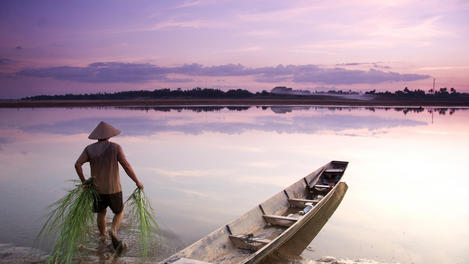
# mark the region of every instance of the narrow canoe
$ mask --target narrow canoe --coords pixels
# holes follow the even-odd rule
[[[347,184],[341,181],[348,163],[344,161],[331,161],[305,177],[301,179],[257,206],[230,223],[218,229],[161,262],[163,264],[204,264],[208,263],[219,264],[250,264],[260,262],[274,252],[298,255],[303,251],[319,232],[339,205],[347,190]]]

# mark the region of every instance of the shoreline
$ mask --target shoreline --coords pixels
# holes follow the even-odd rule
[[[0,100],[0,108],[25,108],[58,107],[99,107],[144,106],[148,107],[169,106],[245,106],[266,105],[293,106],[297,105],[312,106],[358,106],[369,107],[373,106],[378,107],[391,107],[396,106],[400,107],[404,106],[411,107],[469,107],[469,101],[459,100],[401,100],[395,100],[377,99],[365,100],[318,98],[293,98],[271,99],[251,99],[247,98],[241,99],[204,99],[196,98],[172,99],[137,99],[115,100],[55,100],[33,101],[16,101]]]

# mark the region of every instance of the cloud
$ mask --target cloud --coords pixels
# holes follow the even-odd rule
[[[465,66],[464,65],[462,66],[445,66],[427,67],[421,67],[417,69],[420,71],[427,71],[444,70],[469,70],[469,65]]]
[[[338,67],[334,68],[330,68],[314,65],[280,65],[273,67],[267,67],[249,68],[239,64],[229,64],[214,66],[204,66],[200,64],[186,64],[176,67],[162,67],[151,64],[147,64],[112,62],[97,62],[84,67],[61,66],[57,67],[26,69],[15,73],[20,76],[26,76],[42,78],[50,78],[77,82],[96,83],[140,83],[150,81],[179,82],[189,82],[193,80],[189,78],[181,78],[177,79],[169,78],[168,75],[175,74],[189,76],[219,77],[224,76],[238,77],[241,76],[253,76],[255,81],[273,83],[287,81],[291,81],[297,83],[318,83],[331,85],[348,84],[373,84],[386,82],[403,81],[412,81],[425,79],[431,77],[427,75],[415,74],[403,74],[395,72],[386,72],[378,69],[360,70],[351,70]]]
[[[178,73],[195,76],[243,76],[255,74],[252,70],[245,67],[239,64],[228,64],[217,66],[204,67],[203,65],[197,64],[186,64],[182,66],[173,69]]]
[[[216,4],[220,1],[216,0],[188,0],[190,1],[185,1],[182,3],[168,8],[168,10],[172,10],[189,8],[198,7],[202,7],[213,4]]]
[[[166,76],[171,72],[170,68],[164,68],[149,64],[124,63],[114,62],[98,62],[89,65],[86,67],[78,67],[64,66],[44,68],[34,69],[25,69],[17,73],[16,75],[43,78],[51,78],[59,80],[64,80],[77,82],[94,83],[139,83],[154,80],[169,82],[186,82],[193,81],[190,79],[171,79]]]
[[[232,53],[249,52],[256,52],[260,51],[264,49],[264,47],[260,46],[249,46],[247,47],[237,48],[231,49],[227,49],[223,51],[226,53]]]
[[[186,1],[181,4],[174,6],[168,9],[179,9],[191,7],[197,6],[201,4],[201,1],[200,0],[197,0],[193,1]]]
[[[357,63],[353,62],[355,63],[347,63],[337,64],[337,66],[356,66],[368,64],[369,63]]]
[[[0,58],[0,66],[3,65],[11,64],[12,62],[13,61],[7,58]]]
[[[376,68],[380,69],[384,69],[388,70],[392,68],[393,67],[385,65],[381,65],[378,63],[373,63],[373,67]]]
[[[351,39],[345,38],[342,34],[342,38],[316,41],[305,47],[312,49],[342,50],[369,49],[386,49],[395,48],[401,46],[408,48],[418,48],[430,46],[438,39],[451,37],[456,35],[453,28],[446,28],[441,16],[434,16],[426,18],[400,16],[393,13],[387,14],[374,15],[355,21],[349,23],[335,22],[324,23],[320,25],[321,29],[333,32],[346,32],[351,36],[355,36]]]
[[[296,6],[291,8],[281,9],[269,11],[265,11],[250,13],[246,13],[238,15],[238,19],[242,21],[249,22],[260,22],[258,21],[264,22],[268,21],[272,22],[272,21],[276,22],[281,21],[290,21],[301,16],[309,14],[313,11],[323,9],[322,5],[310,5],[306,6]]]
[[[242,35],[248,36],[251,37],[275,37],[279,35],[280,34],[278,31],[272,30],[250,30],[252,31],[247,31],[242,33]]]
[[[16,46],[15,49],[17,50],[21,50],[24,48],[21,46]]]
[[[339,66],[352,67],[356,66],[361,67],[359,66],[368,67],[372,67],[377,69],[381,69],[388,70],[392,68],[391,66],[386,65],[382,65],[383,62],[350,62],[348,63],[343,63],[337,64],[334,66]]]
[[[415,74],[402,74],[395,72],[387,72],[380,70],[373,69],[365,70],[351,70],[339,67],[333,68],[326,68],[313,65],[298,65],[300,66],[289,65],[284,67],[281,65],[274,68],[262,68],[262,73],[261,77],[256,79],[258,81],[271,82],[275,83],[283,77],[291,77],[293,82],[298,83],[318,83],[332,85],[363,84],[374,84],[386,82],[407,81],[412,81],[426,79],[431,77],[427,75]],[[282,78],[285,80],[289,78]]]
[[[264,74],[263,75],[255,78],[255,81],[259,82],[272,83],[277,83],[290,81],[291,78],[288,76],[283,75],[275,76],[271,76]]]
[[[372,69],[367,71],[359,70],[348,70],[343,68],[325,69],[316,69],[303,69],[294,74],[293,81],[299,83],[319,83],[336,85],[345,84],[374,84],[386,82],[407,81],[415,81],[429,78],[431,76],[416,74],[402,74],[395,72],[385,72],[380,70]]]
[[[7,138],[0,137],[0,150],[4,149],[3,148],[3,144],[4,145],[10,142],[10,141],[12,141]]]
[[[155,24],[151,27],[143,29],[142,31],[154,31],[174,29],[188,28],[189,29],[197,29],[208,28],[212,29],[221,28],[225,28],[228,24],[223,22],[211,20],[178,20],[170,19],[170,20],[159,22]]]

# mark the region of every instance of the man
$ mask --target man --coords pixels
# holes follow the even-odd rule
[[[84,184],[85,180],[82,168],[82,164],[86,162],[90,162],[91,176],[95,188],[98,193],[98,197],[94,202],[94,212],[98,213],[97,219],[97,223],[100,234],[100,240],[105,242],[106,238],[106,211],[109,206],[114,214],[111,229],[109,232],[114,248],[119,251],[122,251],[125,245],[117,237],[117,232],[124,216],[122,193],[122,188],[121,188],[118,163],[120,163],[129,177],[135,182],[138,188],[143,189],[143,185],[137,178],[132,168],[126,159],[122,149],[118,144],[109,141],[108,139],[121,133],[120,131],[109,124],[102,121],[97,126],[87,138],[99,140],[97,142],[87,146],[75,163],[75,169],[80,179]]]

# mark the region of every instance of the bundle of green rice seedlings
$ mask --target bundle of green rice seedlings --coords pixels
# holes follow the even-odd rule
[[[69,190],[67,194],[56,202],[49,206],[52,210],[47,216],[47,220],[37,236],[37,239],[44,239],[47,237],[56,237],[52,247],[50,256],[46,263],[71,263],[73,258],[78,252],[78,246],[85,243],[90,233],[92,224],[94,223],[93,202],[97,194],[90,178],[83,184],[77,180],[72,180],[75,184],[75,188]]]
[[[133,226],[137,225],[139,233],[137,234],[138,238],[139,256],[144,263],[147,258],[149,251],[149,246],[156,242],[157,236],[159,229],[158,225],[153,214],[153,210],[149,200],[145,193],[142,189],[136,188],[130,196],[125,203],[128,209],[128,213],[129,225]]]

